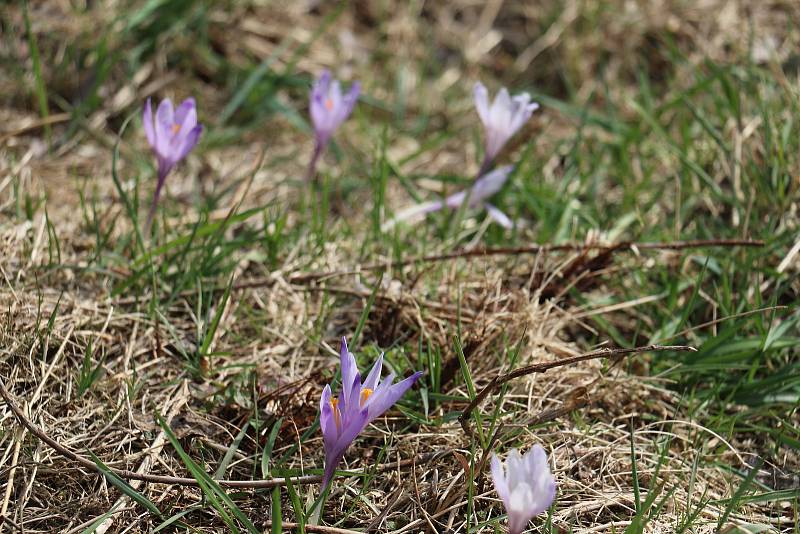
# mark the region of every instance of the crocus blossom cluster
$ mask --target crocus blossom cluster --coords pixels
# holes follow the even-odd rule
[[[485,129],[485,156],[479,175],[488,170],[496,157],[510,138],[529,120],[533,113],[540,106],[535,102],[531,102],[531,97],[527,92],[511,97],[506,87],[502,87],[490,105],[488,92],[485,86],[479,82],[474,85],[474,96],[475,106]]]
[[[511,449],[504,466],[494,453],[491,460],[491,472],[495,488],[505,506],[508,516],[509,534],[520,534],[532,518],[549,508],[555,498],[556,482],[549,469],[546,452],[537,443],[524,455],[520,455],[517,449]]]
[[[315,134],[315,147],[309,167],[308,179],[315,174],[317,161],[329,142],[334,132],[351,114],[359,96],[360,90],[360,82],[354,82],[347,93],[343,93],[339,81],[334,79],[328,70],[324,70],[318,79],[314,82],[310,95],[310,112]]]
[[[515,166],[507,165],[494,170],[476,180],[470,188],[447,196],[444,200],[421,203],[399,213],[383,227],[384,231],[388,230],[400,221],[409,219],[418,215],[425,214],[441,210],[445,208],[452,209],[458,209],[466,202],[469,208],[476,208],[483,207],[494,220],[505,228],[513,228],[513,223],[509,217],[499,209],[486,200],[501,190]]]
[[[322,484],[323,488],[329,484],[339,463],[348,447],[368,424],[381,415],[400,399],[404,393],[414,385],[422,373],[418,372],[393,385],[395,375],[391,372],[386,378],[381,379],[383,355],[378,358],[364,381],[362,382],[354,356],[348,349],[346,339],[342,338],[340,352],[342,389],[337,399],[333,397],[330,385],[325,385],[320,402],[320,426],[322,430],[325,452],[325,470]]]
[[[166,177],[171,171],[198,143],[203,127],[197,120],[196,104],[194,98],[187,98],[175,109],[171,100],[167,97],[159,105],[153,118],[150,98],[146,101],[143,114],[143,124],[146,137],[156,157],[158,170],[158,179],[147,221],[147,227],[151,223]]]

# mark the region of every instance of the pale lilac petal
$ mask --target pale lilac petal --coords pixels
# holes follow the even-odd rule
[[[501,190],[514,168],[513,164],[498,168],[484,175],[477,180],[473,186],[472,191],[472,195],[470,199],[471,204],[476,205],[489,198]]]
[[[178,161],[186,157],[191,150],[195,147],[198,142],[203,130],[203,125],[197,125],[191,129],[183,140],[182,145],[176,149],[176,157]]]
[[[175,111],[174,123],[182,126],[186,126],[191,129],[196,125],[194,124],[189,125],[185,124],[187,117],[190,111],[195,111],[195,124],[196,122],[196,105],[194,97],[189,97],[182,102]]]
[[[325,111],[325,101],[328,83],[325,80],[325,76],[329,77],[329,73],[326,70],[321,77],[315,81],[310,94],[310,113],[315,130],[319,131],[322,127],[326,116]]]
[[[511,112],[512,102],[508,90],[504,87],[502,87],[496,96],[490,110],[490,114],[492,123],[498,126],[500,125],[504,126],[503,130],[507,130],[511,119]]]
[[[161,101],[157,109],[156,114],[155,126],[156,150],[162,157],[168,157],[170,150],[170,141],[172,137],[172,130],[174,115],[174,110],[171,100],[167,98]]]
[[[499,191],[504,185],[513,169],[513,165],[509,165],[498,168],[476,180],[469,192],[469,207],[475,207],[480,206],[485,200]],[[467,191],[461,191],[448,196],[445,200],[445,205],[452,209],[457,209],[463,204],[467,196]]]
[[[492,219],[503,227],[507,229],[513,228],[514,224],[512,220],[500,210],[496,207],[489,203],[485,203],[484,206],[487,212]]]
[[[463,204],[466,199],[467,195],[467,191],[461,191],[450,195],[446,198],[444,202],[446,206],[452,209],[458,209]],[[470,202],[472,202],[472,198],[470,198]]]
[[[421,376],[423,372],[417,372],[409,377],[385,389],[385,391],[377,392],[370,397],[369,402],[364,406],[368,408],[369,414],[368,423],[381,415],[400,399],[406,391],[412,387]]]
[[[351,86],[347,94],[342,97],[341,106],[341,110],[337,122],[337,127],[347,119],[352,112],[360,94],[360,84],[357,80]]]
[[[507,141],[509,137],[504,134],[504,132],[498,130],[492,126],[487,126],[486,133],[486,145],[485,149],[488,160],[493,161],[497,156]]]
[[[341,85],[339,81],[334,79],[331,83],[328,91],[327,96],[331,103],[331,107],[334,112],[331,115],[334,122],[342,107],[342,96]]]
[[[516,107],[515,108],[512,114],[512,118],[509,127],[510,135],[514,135],[530,118],[535,110],[539,107],[538,103],[530,103],[530,95],[523,93],[512,98]]]
[[[340,453],[345,451],[358,435],[368,424],[368,412],[367,408],[362,410],[358,410],[350,420],[343,426],[341,434],[338,436],[335,447],[335,452]]]
[[[521,482],[525,481],[527,474],[524,468],[524,464],[522,460],[522,457],[517,449],[513,448],[509,453],[506,460],[507,481],[510,491]]]
[[[337,430],[333,408],[331,403],[332,395],[329,384],[325,386],[320,403],[320,426],[322,430],[325,444],[333,444],[336,442]]]
[[[189,136],[191,132],[197,125],[197,113],[195,108],[189,108],[191,109],[181,110],[183,114],[183,121],[178,122],[176,113],[176,122],[173,128],[174,134],[173,132],[172,144],[175,149],[183,145],[183,141]]]
[[[475,106],[481,120],[484,124],[488,124],[490,115],[489,111],[488,92],[485,86],[478,81],[473,88]]]
[[[362,390],[360,374],[357,372],[350,386],[345,388],[343,383],[343,390],[341,395],[343,407],[342,406],[343,416],[346,418],[361,410],[360,402],[361,388]]]
[[[374,392],[378,384],[381,375],[383,359],[383,354],[381,354],[375,363],[364,381],[362,388],[363,387],[371,390]]]
[[[149,97],[145,102],[142,120],[146,137],[151,147],[155,148],[156,144],[156,136],[154,127],[151,100]]]
[[[340,347],[340,360],[342,387],[342,391],[349,393],[346,395],[341,395],[340,397],[346,404],[351,389],[358,373],[357,365],[353,354],[349,352],[346,340],[343,336]]]
[[[490,465],[492,477],[495,489],[501,499],[506,507],[507,509],[508,505],[509,492],[502,463],[493,452]]]

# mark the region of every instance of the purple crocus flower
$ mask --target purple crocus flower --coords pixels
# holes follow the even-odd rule
[[[354,82],[347,93],[343,94],[338,80],[334,80],[327,68],[313,84],[310,95],[310,113],[315,133],[315,147],[309,167],[308,176],[309,180],[314,176],[318,160],[336,129],[347,119],[352,112],[360,92],[360,82]]]
[[[469,208],[484,207],[493,219],[505,228],[512,228],[514,222],[499,209],[486,201],[502,188],[514,167],[513,165],[507,165],[494,170],[476,180],[470,189],[455,193],[447,197],[442,201],[433,201],[416,205],[397,214],[394,219],[385,225],[383,229],[388,231],[396,222],[410,218],[417,215],[431,213],[445,208],[458,209],[466,201]]]
[[[383,354],[378,359],[362,384],[353,353],[349,352],[344,336],[340,348],[342,388],[338,398],[333,398],[330,385],[326,385],[322,393],[321,402],[320,424],[323,434],[326,458],[322,487],[325,488],[330,482],[338,465],[346,450],[358,435],[368,424],[381,415],[400,399],[405,392],[414,385],[422,373],[417,372],[396,384],[392,384],[395,376],[392,372],[385,379],[381,380]]]
[[[505,463],[505,468],[496,455],[492,454],[491,465],[491,472],[495,488],[507,511],[509,524],[509,534],[520,534],[534,516],[538,515],[550,507],[555,497],[556,489],[556,482],[549,469],[546,452],[538,443],[532,447],[523,457],[516,449],[512,449]]]
[[[479,175],[485,173],[490,167],[495,158],[509,139],[529,120],[533,112],[539,107],[538,103],[530,101],[530,95],[525,92],[510,98],[508,90],[503,86],[490,106],[487,88],[479,82],[474,85],[474,99],[476,108],[485,129],[485,156]]]
[[[149,97],[144,106],[143,123],[146,137],[157,159],[158,171],[158,179],[147,221],[147,227],[149,228],[166,178],[173,168],[192,150],[199,140],[203,127],[197,121],[196,105],[194,98],[187,98],[175,110],[172,101],[168,98],[162,100],[157,109],[154,120]]]

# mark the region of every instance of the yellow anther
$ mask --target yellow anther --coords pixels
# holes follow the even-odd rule
[[[360,395],[360,406],[362,406],[363,407],[366,402],[373,393],[373,390],[368,388],[363,388]]]
[[[173,124],[171,129],[173,135],[177,134],[180,130],[181,129],[181,125],[176,123],[174,124]]]
[[[328,111],[332,110],[333,106],[333,102],[331,98],[327,98],[324,103],[325,106]]]

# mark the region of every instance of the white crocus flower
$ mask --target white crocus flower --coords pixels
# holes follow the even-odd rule
[[[485,144],[485,155],[484,162],[481,168],[481,174],[488,169],[507,141],[529,120],[532,114],[540,106],[535,102],[531,102],[531,97],[527,92],[511,97],[506,87],[501,89],[490,105],[488,92],[485,86],[479,82],[474,85],[474,98],[477,111],[484,126],[486,135]]]
[[[516,449],[512,449],[504,466],[494,453],[491,460],[491,471],[495,489],[503,502],[508,515],[509,529],[509,534],[520,534],[534,516],[538,515],[550,507],[554,499],[556,491],[556,482],[550,471],[545,450],[539,445],[535,445],[522,457]]]

